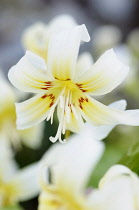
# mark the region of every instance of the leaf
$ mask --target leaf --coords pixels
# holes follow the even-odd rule
[[[125,165],[126,166],[139,175],[139,142],[137,142],[137,143],[133,145],[133,146],[129,148],[127,152],[118,163],[119,164]]]

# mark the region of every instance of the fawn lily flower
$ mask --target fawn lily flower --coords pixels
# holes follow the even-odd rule
[[[93,169],[97,163],[103,153],[104,147],[103,143],[96,140],[101,140],[107,136],[111,130],[112,130],[113,126],[109,126],[91,127],[90,124],[86,123],[84,128],[80,134],[76,134],[70,137],[70,141],[63,145],[57,143],[50,148],[43,157],[41,165],[40,182],[42,189],[39,199],[39,210],[50,209],[55,210],[59,209],[70,210],[70,209],[75,210],[92,210],[98,208],[92,208],[92,198],[90,202],[89,198],[93,189],[86,188],[86,185]],[[125,101],[119,101],[112,104],[111,105],[120,110],[124,110],[126,105]]]
[[[6,80],[2,74],[1,72],[0,77],[0,92],[1,90],[0,99],[0,141],[3,140],[11,142],[13,145],[14,146],[18,148],[20,146],[21,142],[20,140],[22,140],[24,144],[32,148],[37,148],[40,144],[41,141],[40,141],[42,133],[43,128],[43,124],[41,124],[38,126],[33,127],[29,129],[23,130],[16,130],[16,116],[15,107],[16,95],[15,91]]]
[[[99,189],[94,192],[91,193],[89,199],[92,204],[92,210],[94,209],[101,210],[138,210],[139,208],[139,177],[128,168],[122,165],[116,165],[112,167],[111,167],[105,175],[100,181],[99,185]]]
[[[38,22],[34,24],[25,30],[22,37],[22,41],[24,48],[30,50],[30,51],[35,53],[40,56],[46,60],[47,60],[48,43],[51,35],[52,33],[56,33],[64,29],[68,29],[74,27],[76,24],[74,20],[71,16],[67,15],[59,15],[61,16],[57,16],[51,21],[47,25],[41,22]]]
[[[93,131],[90,136],[85,139],[80,135],[75,134],[74,136],[70,137],[70,141],[63,145],[60,144],[59,142],[53,145],[46,153],[43,158],[42,165],[40,172],[40,182],[42,190],[39,199],[39,210],[49,209],[56,210],[61,209],[68,210],[72,209],[73,210],[92,210],[86,201],[87,193],[88,189],[85,188],[91,172],[99,160],[104,150],[104,146],[102,142],[93,140]],[[87,130],[90,130],[90,126],[88,129],[88,124],[86,124],[84,132]]]
[[[84,41],[88,42],[90,38],[85,25],[80,25],[68,30],[63,31],[53,35],[49,40],[47,66],[43,59],[29,52],[14,66],[9,70],[9,79],[13,85],[23,91],[37,93],[35,97],[16,105],[17,119],[17,129],[25,129],[35,125],[46,119],[51,119],[51,124],[53,121],[53,115],[57,106],[57,111],[59,122],[57,133],[55,137],[50,137],[51,142],[55,142],[59,139],[62,143],[61,134],[65,134],[66,129],[70,130],[74,132],[79,132],[84,123],[84,120],[91,122],[94,125],[114,125],[118,124],[139,125],[139,110],[121,111],[115,109],[104,105],[92,98],[91,96],[102,95],[107,94],[120,84],[125,78],[128,72],[128,67],[124,66],[118,59],[113,50],[106,51],[94,65],[90,65],[90,59],[88,59],[89,63],[85,66],[85,64],[79,68],[77,60],[79,49],[80,41]]]
[[[30,199],[36,196],[39,192],[39,187],[37,179],[37,177],[38,163],[33,164],[24,168],[24,169],[19,170],[16,163],[13,158],[13,155],[11,149],[8,144],[4,141],[0,141],[0,150],[1,148],[0,157],[0,207],[2,207],[11,206],[16,204],[20,201],[25,201]]]

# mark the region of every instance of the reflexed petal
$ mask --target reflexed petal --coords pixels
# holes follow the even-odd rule
[[[48,115],[48,111],[56,101],[58,96],[59,96],[60,90],[56,90],[58,89],[51,91],[53,92],[48,91],[47,94],[41,93],[34,97],[21,103],[16,103],[17,121],[17,129],[22,130],[22,129],[26,129],[34,126],[46,119],[47,115]]]
[[[73,95],[73,100],[77,108],[78,105],[78,110],[86,121],[88,121],[94,125],[94,126],[103,125],[113,125],[118,123],[122,117],[120,116],[121,112],[117,110],[110,107],[104,105],[92,98],[80,92],[79,93],[78,95],[77,93]]]
[[[81,40],[85,41],[89,41],[90,38],[86,28],[85,25],[80,25],[82,26],[77,26],[70,30],[66,30],[59,33],[55,34],[51,37],[50,42],[48,48],[48,67],[49,73],[50,71],[53,76],[53,77],[57,79],[64,80],[72,79],[74,76],[74,72],[75,70],[78,53]]]
[[[23,56],[19,62],[14,66],[11,68],[8,75],[9,79],[14,86],[19,89],[25,92],[32,92],[37,93],[41,91],[39,90],[46,90],[50,88],[50,84],[48,87],[47,82],[50,82],[50,79],[47,74],[45,61],[40,57],[28,51],[27,51],[25,56]]]
[[[121,111],[117,109],[118,107],[115,110],[114,106],[106,106],[101,103],[90,97],[80,93],[79,92],[78,96],[76,92],[76,97],[74,94],[74,103],[79,107],[78,109],[85,120],[90,122],[91,123],[96,126],[101,125],[110,125],[123,124],[135,126],[139,125],[139,110],[133,110]]]
[[[84,73],[91,68],[94,62],[92,57],[90,53],[86,52],[84,53],[82,53],[79,57],[77,61],[76,67],[75,78],[76,81],[76,78],[80,78],[82,75]]]
[[[40,164],[36,163],[22,169],[17,173],[11,183],[17,187],[19,192],[18,194],[18,198],[21,202],[22,201],[28,200],[38,195],[40,189],[38,181],[38,171],[39,165]]]
[[[75,193],[75,195],[78,190],[83,190],[87,182],[89,177],[92,170],[96,165],[102,154],[104,149],[104,145],[100,143],[103,143],[98,141],[93,141],[93,136],[85,139],[84,136],[75,134],[68,140],[66,144],[62,145],[59,143],[57,143],[51,147],[47,153],[45,155],[43,159],[44,164],[49,167],[52,177],[52,184],[56,185],[60,190],[60,187],[64,187],[66,191],[70,191],[70,190]]]
[[[116,125],[112,125],[104,126],[106,125],[98,126],[92,126],[91,124],[87,123],[86,124],[84,129],[86,129],[86,132],[82,131],[80,132],[84,132],[85,136],[86,139],[89,135],[93,135],[93,139],[98,140],[102,140],[108,136],[108,135],[112,130],[115,126]],[[125,100],[119,100],[121,101],[117,101],[109,105],[109,107],[123,111],[126,109],[126,104],[127,104]]]
[[[42,141],[41,141],[43,136],[44,124],[45,123],[42,123],[38,124],[38,125],[28,129],[22,130],[18,130],[18,132],[24,144],[29,147],[33,149],[38,149],[40,146]]]
[[[129,69],[129,68],[120,62],[117,57],[113,50],[112,49],[107,51],[106,51],[92,67],[88,72],[86,72],[78,79],[76,79],[76,83],[81,86],[85,93],[86,92],[87,92],[92,95],[101,95],[106,94],[110,92],[115,88],[124,80],[128,73]]]

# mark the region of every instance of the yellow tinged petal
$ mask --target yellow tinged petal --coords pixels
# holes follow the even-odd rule
[[[117,57],[113,50],[112,49],[107,51],[106,51],[90,69],[83,74],[82,73],[81,77],[76,78],[76,82],[81,88],[84,92],[88,92],[88,94],[93,95],[101,95],[106,94],[110,92],[120,84],[124,80],[128,73],[129,69],[129,67],[125,66]]]
[[[122,120],[124,113],[124,111],[121,111],[117,109],[115,109],[111,107],[106,106],[99,102],[89,96],[85,95],[84,93],[78,92],[78,95],[77,93],[73,95],[73,100],[77,108],[77,109],[81,114],[85,120],[90,122],[94,125],[96,126],[101,125],[111,125],[123,123],[123,120]]]
[[[75,69],[76,65],[77,58],[79,50],[79,48],[81,40],[85,41],[89,41],[90,38],[86,28],[85,25],[80,25],[82,26],[77,26],[72,29],[63,31],[59,33],[53,35],[50,39],[49,45],[48,48],[48,71],[52,74],[55,79],[64,80],[68,80],[74,78]]]
[[[23,56],[17,64],[11,68],[8,75],[9,79],[14,86],[19,89],[25,92],[30,92],[37,93],[41,91],[39,90],[46,90],[50,89],[52,85],[51,83],[51,79],[47,74],[45,61],[40,57],[28,51],[27,51],[25,55],[26,56]]]
[[[34,97],[21,103],[16,103],[17,121],[17,127],[19,130],[26,129],[32,127],[46,119],[48,112],[52,106],[53,106],[57,99],[60,93],[60,90],[56,90],[58,89],[52,91],[48,91],[47,93],[41,93]]]

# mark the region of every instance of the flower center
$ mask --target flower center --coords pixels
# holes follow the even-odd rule
[[[75,83],[69,79],[65,80],[59,80],[55,81],[55,85],[60,87],[63,88],[65,87],[68,91],[69,90],[73,91],[77,90],[77,87]]]
[[[56,107],[58,104],[58,113],[59,123],[60,121],[57,132],[55,137],[50,137],[50,141],[55,142],[59,139],[60,142],[63,143],[65,142],[65,138],[63,141],[61,138],[61,134],[65,134],[66,126],[69,122],[70,124],[71,113],[73,113],[75,117],[76,118],[77,118],[77,114],[76,109],[72,100],[72,98],[73,92],[78,91],[80,91],[77,86],[74,82],[68,79],[66,80],[56,80],[54,83],[54,87],[59,88],[61,91],[56,102],[55,103],[51,108],[47,118],[47,120],[51,119],[51,124],[53,121],[53,114]]]

